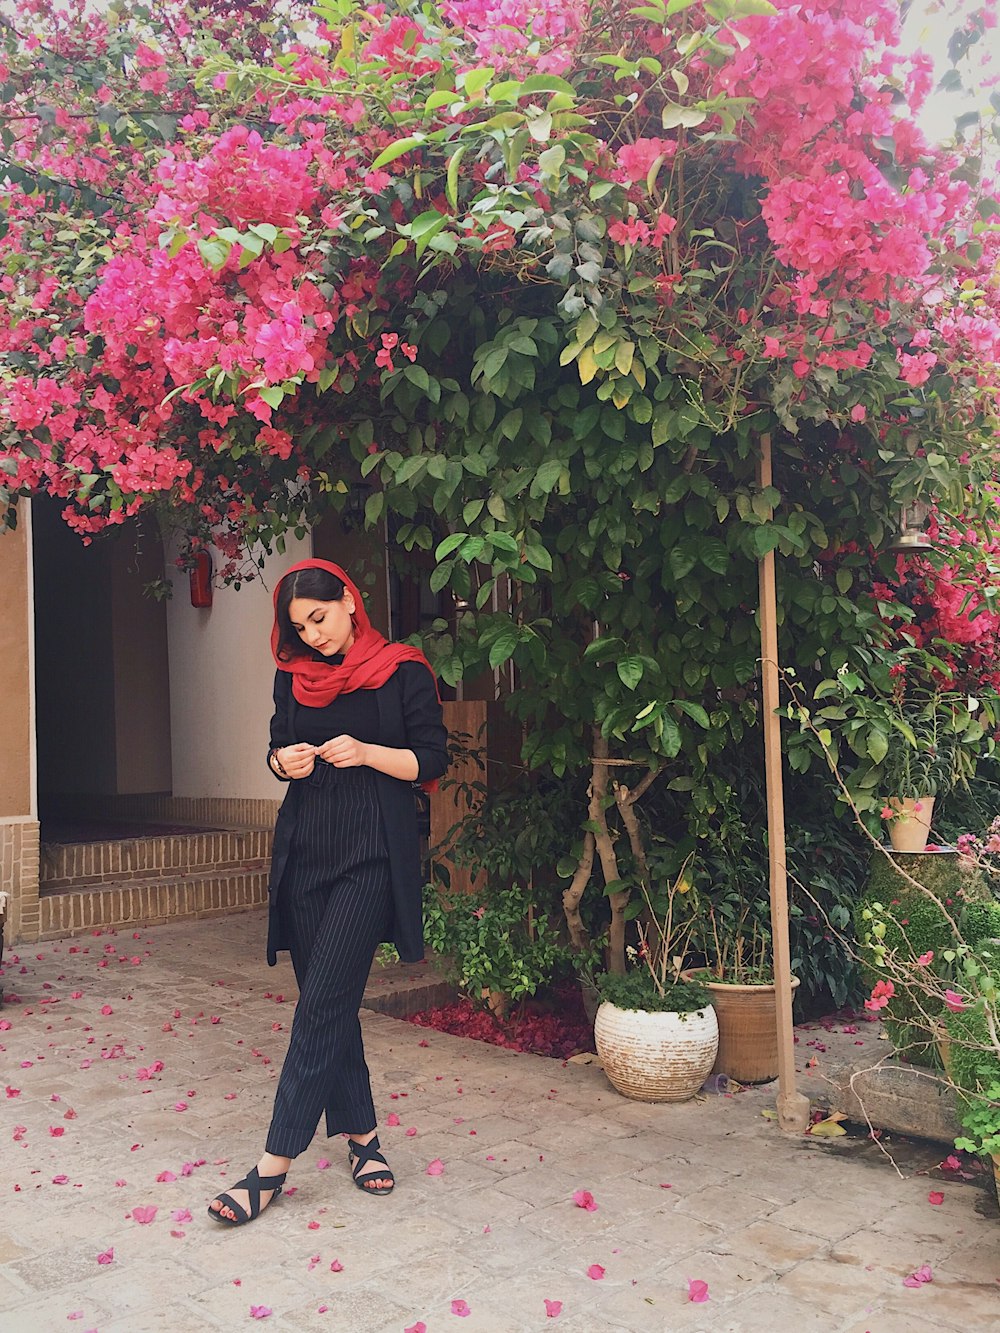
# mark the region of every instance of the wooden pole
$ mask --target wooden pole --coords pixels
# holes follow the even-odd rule
[[[809,1099],[796,1090],[792,1002],[781,741],[779,715],[779,678],[774,550],[761,557],[759,565],[762,697],[771,920],[778,1045],[779,1087],[776,1104],[780,1129],[789,1133],[803,1133],[808,1126]],[[771,436],[765,433],[760,440],[759,479],[761,490],[772,485]]]

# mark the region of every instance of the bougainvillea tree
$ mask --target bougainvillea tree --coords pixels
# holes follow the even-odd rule
[[[370,524],[392,516],[392,541],[434,555],[433,585],[470,608],[434,646],[444,678],[514,661],[528,762],[563,771],[593,764],[592,798],[565,904],[577,940],[583,939],[578,900],[598,855],[620,946],[630,881],[646,872],[637,801],[657,774],[689,803],[678,856],[726,795],[715,759],[741,745],[756,717],[756,560],[776,547],[782,556],[783,656],[801,675],[829,674],[885,634],[883,583],[897,573],[880,551],[906,501],[933,500],[941,523],[990,539],[1000,358],[1000,215],[969,141],[943,150],[928,144],[912,118],[931,88],[930,60],[898,53],[899,6],[890,0],[567,0],[429,0],[357,7],[343,0],[269,13],[227,4],[116,5],[104,14],[24,0],[2,28],[0,138],[9,190],[3,204],[0,459],[10,498],[46,490],[85,539],[150,508],[227,554],[229,578],[245,575],[244,552],[314,518],[364,478]],[[776,450],[774,487],[757,484],[758,441],[767,432]],[[992,586],[953,610],[954,625],[994,606]],[[977,50],[992,20],[987,6],[964,28],[964,50]]]

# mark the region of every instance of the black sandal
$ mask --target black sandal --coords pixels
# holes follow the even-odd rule
[[[367,1144],[361,1144],[348,1137],[349,1153],[349,1163],[356,1186],[368,1195],[386,1195],[392,1192],[395,1183],[393,1174],[380,1150],[379,1140],[376,1134]],[[377,1178],[388,1179],[391,1183],[386,1186],[368,1187],[364,1181]],[[367,1163],[377,1163],[379,1169],[361,1170]]]
[[[218,1194],[212,1202],[218,1201],[228,1207],[237,1214],[236,1218],[230,1218],[208,1206],[209,1216],[222,1223],[233,1226],[243,1225],[259,1216],[261,1209],[260,1197],[262,1190],[274,1190],[267,1206],[280,1196],[287,1172],[276,1176],[261,1177],[256,1166],[246,1176],[234,1185],[232,1189],[248,1189],[250,1208],[249,1213],[227,1193]]]

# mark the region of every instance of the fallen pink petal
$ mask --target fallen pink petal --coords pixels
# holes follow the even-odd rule
[[[587,1276],[591,1279],[596,1281],[603,1280],[606,1271],[604,1267],[596,1263],[589,1266],[587,1270]]]
[[[330,1160],[322,1158],[317,1161],[316,1166],[318,1170],[326,1170],[330,1168],[331,1164]]]
[[[444,1164],[441,1159],[434,1159],[427,1167],[425,1173],[430,1176],[441,1176],[444,1172]]]
[[[933,1281],[933,1274],[929,1265],[925,1264],[903,1279],[903,1286],[910,1288],[916,1288]]]
[[[559,1300],[551,1300],[543,1297],[547,1318],[557,1318],[562,1310],[562,1302]]]
[[[418,1321],[418,1322],[404,1329],[404,1333],[427,1333],[426,1324],[422,1321]]]
[[[710,1298],[708,1285],[705,1281],[698,1279],[689,1279],[688,1286],[688,1300],[693,1303],[702,1303],[707,1302]]]
[[[451,1301],[451,1312],[455,1315],[461,1317],[467,1317],[471,1314],[471,1310],[467,1302],[463,1299],[456,1299]]]
[[[114,1261],[114,1248],[110,1247],[109,1249],[97,1255],[97,1263],[100,1265],[108,1265]]]
[[[344,1267],[342,1263],[338,1259],[334,1259],[330,1265],[330,1271],[335,1273],[342,1272]]]
[[[573,1202],[579,1207],[588,1211],[596,1211],[598,1206],[592,1193],[588,1190],[581,1189],[574,1192],[573,1196]]]
[[[935,1206],[943,1204],[944,1200],[944,1196],[943,1192],[937,1191],[930,1191],[928,1195],[928,1202]]]
[[[171,1212],[171,1220],[176,1223],[181,1224],[189,1223],[193,1220],[191,1211],[186,1207],[181,1209],[176,1209]]]
[[[387,1126],[392,1127],[400,1126],[400,1118],[396,1112],[390,1112],[387,1117],[386,1122]]]
[[[271,1308],[261,1305],[250,1305],[250,1311],[251,1317],[255,1319],[263,1319],[269,1317],[272,1313]]]
[[[151,1223],[155,1219],[158,1210],[156,1206],[139,1206],[132,1209],[132,1217],[135,1222],[143,1225]]]

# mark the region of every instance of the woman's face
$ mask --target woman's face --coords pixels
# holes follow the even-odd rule
[[[351,617],[355,609],[355,602],[350,592],[346,590],[341,601],[322,601],[306,598],[293,598],[289,605],[289,617],[292,627],[307,646],[324,656],[345,653],[354,643],[354,628]]]

